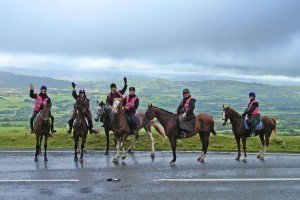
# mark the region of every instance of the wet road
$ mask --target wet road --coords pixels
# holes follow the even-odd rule
[[[158,152],[155,160],[150,159],[150,152],[138,152],[128,156],[126,160],[117,164],[112,163],[113,154],[104,157],[103,152],[87,152],[83,165],[74,162],[72,152],[49,152],[48,157],[49,161],[45,163],[40,156],[40,162],[33,162],[33,152],[0,152],[0,199],[115,199],[119,198],[124,199],[234,199],[250,200],[257,199],[300,199],[300,155],[290,154],[269,154],[264,161],[257,160],[254,154],[249,154],[247,163],[238,162],[234,160],[236,154],[230,153],[209,153],[204,164],[197,162],[197,153],[178,153],[177,165],[173,168],[168,164],[171,159],[171,152]],[[120,178],[121,182],[108,182],[107,178]]]

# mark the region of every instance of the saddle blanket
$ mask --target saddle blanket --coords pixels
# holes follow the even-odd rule
[[[262,128],[262,122],[261,120],[255,128],[255,130],[261,130]],[[249,119],[245,118],[244,123],[244,127],[248,130],[250,130],[250,128],[247,122],[247,120]]]

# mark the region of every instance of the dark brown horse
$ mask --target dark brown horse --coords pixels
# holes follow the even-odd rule
[[[147,124],[156,117],[160,123],[161,123],[165,130],[166,135],[169,139],[172,149],[173,154],[173,158],[170,163],[172,166],[175,165],[176,159],[176,147],[177,139],[181,139],[180,136],[180,130],[178,126],[178,122],[179,114],[174,114],[163,109],[153,106],[150,104],[145,114],[145,118],[143,123]],[[205,157],[209,143],[210,132],[216,135],[214,128],[214,122],[213,118],[209,115],[205,114],[200,114],[196,116],[195,127],[193,131],[186,133],[185,139],[186,138],[192,137],[199,133],[200,138],[202,142],[202,151],[200,155],[197,160],[200,162],[204,162]]]
[[[34,123],[34,125],[33,130],[36,136],[36,146],[35,161],[38,161],[38,157],[36,157],[40,154],[41,150],[41,146],[43,137],[45,137],[44,148],[44,161],[46,162],[48,161],[47,154],[47,145],[48,139],[50,135],[51,115],[51,110],[50,112],[51,106],[51,104],[48,104],[44,109],[39,112]]]
[[[79,160],[82,164],[83,162],[83,156],[85,144],[87,138],[88,130],[88,126],[86,118],[85,118],[87,110],[86,110],[85,106],[85,102],[78,100],[77,100],[74,107],[75,107],[75,112],[76,114],[74,123],[73,127],[74,149],[75,150],[74,161],[78,161],[77,151],[79,140],[79,138],[83,138],[82,139],[80,154],[80,158]]]
[[[118,161],[120,157],[120,150],[122,150],[122,154],[121,157],[123,160],[126,159],[126,154],[124,146],[128,136],[130,135],[131,130],[126,118],[125,110],[121,102],[118,106],[118,111],[115,118],[114,134],[116,143],[116,155],[113,159],[113,162],[118,162]],[[137,131],[135,135],[135,139],[133,143],[129,148],[129,150],[133,147],[135,143],[139,136],[139,132],[143,127],[150,138],[152,144],[152,148],[151,157],[155,157],[154,142],[151,131],[151,122],[147,123],[143,123],[143,120],[145,116],[143,113],[137,113],[136,116],[138,118]],[[165,136],[163,131],[162,131],[157,127],[159,126],[154,126],[159,133],[163,136]]]
[[[108,106],[102,101],[98,105],[96,109],[96,115],[95,120],[98,121],[102,118],[103,118],[103,126],[105,130],[106,136],[106,150],[105,155],[107,155],[109,151],[109,132],[115,130],[117,123],[115,123],[115,121],[110,122],[110,115],[113,115],[111,108]],[[155,154],[154,139],[152,135],[151,129],[151,125],[155,128],[158,133],[164,138],[166,138],[166,136],[162,127],[158,124],[154,122],[149,123],[142,126],[142,120],[144,119],[145,113],[141,112],[138,112],[137,115],[136,115],[140,122],[138,125],[137,130],[138,130],[135,137],[134,141],[128,149],[128,152],[130,152],[135,148],[135,144],[139,136],[139,132],[138,131],[143,128],[146,130],[146,134],[147,134],[151,142],[151,158],[155,157]],[[119,120],[123,123],[123,118]],[[115,140],[115,144],[116,146],[116,142]]]
[[[249,135],[250,132],[244,127],[244,123],[245,117],[242,117],[239,113],[229,106],[224,106],[223,104],[223,119],[224,121],[223,126],[226,126],[228,119],[232,125],[232,130],[237,144],[238,150],[238,155],[235,159],[239,161],[241,156],[240,144],[242,140],[244,155],[242,161],[245,162],[247,161],[247,155],[246,140]],[[263,124],[261,130],[257,130],[255,133],[256,136],[259,135],[261,142],[261,148],[257,157],[263,160],[266,154],[267,147],[269,146],[269,139],[272,133],[272,131],[278,136],[276,132],[276,121],[274,118],[270,118],[266,116],[261,116],[261,120]]]

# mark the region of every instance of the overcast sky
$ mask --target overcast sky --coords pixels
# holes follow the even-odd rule
[[[0,70],[4,67],[70,69],[117,69],[122,70],[165,73],[195,73],[207,75],[237,76],[254,77],[260,76],[272,79],[283,79],[300,82],[300,0],[217,0],[180,0],[89,0],[52,0],[44,1],[0,0]]]

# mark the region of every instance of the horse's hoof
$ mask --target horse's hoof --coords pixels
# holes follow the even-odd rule
[[[112,162],[114,163],[118,163],[118,158],[113,158]]]
[[[44,162],[47,162],[48,160],[48,158],[46,157],[44,157]]]
[[[122,160],[125,160],[127,157],[128,156],[122,156]]]
[[[155,156],[155,153],[151,153],[151,158],[155,158],[156,154]]]
[[[245,162],[243,163],[247,162],[247,160],[245,157],[243,160],[242,158],[242,162]]]
[[[36,156],[34,160],[36,163],[38,160],[38,158]]]
[[[173,161],[171,161],[170,164],[170,166],[174,167],[175,166],[175,162]]]
[[[106,152],[105,151],[104,155],[108,155],[110,153]]]
[[[79,159],[80,163],[83,163],[83,158],[81,158]]]
[[[85,153],[87,153],[87,150],[85,149],[82,151]]]
[[[240,161],[240,157],[238,155],[235,159],[236,161]]]
[[[260,153],[259,155],[258,153],[257,158],[260,159],[261,157]]]
[[[260,157],[260,160],[263,161],[264,161],[264,157]]]
[[[74,161],[77,162],[78,161],[78,157],[74,157]]]

